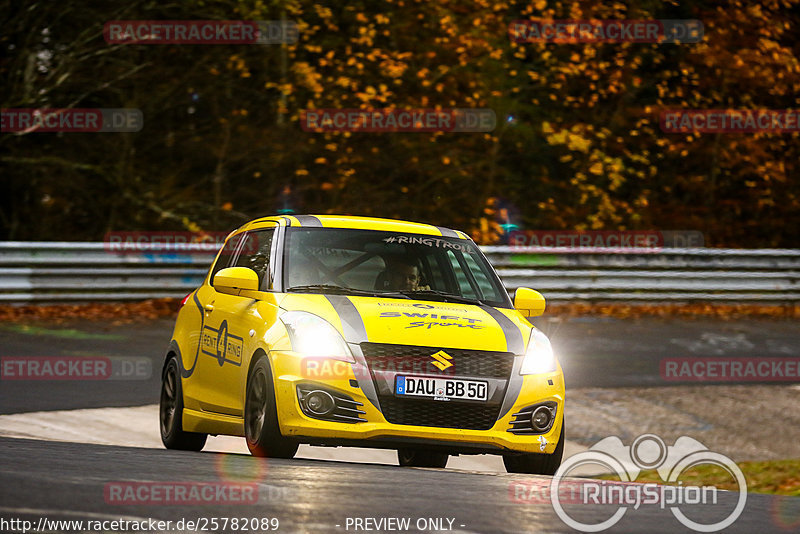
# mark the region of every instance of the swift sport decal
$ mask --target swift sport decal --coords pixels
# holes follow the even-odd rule
[[[421,328],[430,329],[433,327],[454,327],[476,329],[482,329],[485,325],[477,324],[483,321],[479,319],[459,316],[455,315],[445,315],[429,313],[405,312],[381,312],[379,317],[384,318],[402,318],[425,319],[412,321],[404,328]]]

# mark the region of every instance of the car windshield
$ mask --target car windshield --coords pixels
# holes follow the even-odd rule
[[[386,231],[322,228],[288,228],[285,247],[284,286],[286,291],[333,293],[361,295],[382,295],[423,300],[484,303],[493,306],[511,308],[511,303],[505,290],[488,262],[475,244],[465,239]]]

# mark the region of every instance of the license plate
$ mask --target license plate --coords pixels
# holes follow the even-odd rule
[[[445,378],[397,376],[395,392],[399,396],[405,396],[422,397],[446,401],[451,399],[485,401],[488,399],[488,383],[484,381],[469,380]]]

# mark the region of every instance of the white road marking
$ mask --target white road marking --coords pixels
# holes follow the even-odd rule
[[[102,408],[0,415],[0,436],[65,442],[163,449],[158,428],[158,404],[126,408]],[[397,458],[395,450],[377,449],[318,447],[301,445],[296,458],[335,461],[397,465]],[[448,468],[469,472],[482,472],[505,473],[502,457],[495,455],[464,455],[450,458]],[[244,438],[231,436],[210,436],[204,451],[230,453],[249,454]],[[565,457],[587,449],[582,445],[567,441],[565,449]]]

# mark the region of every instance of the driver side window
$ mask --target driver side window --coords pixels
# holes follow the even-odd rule
[[[272,275],[269,269],[272,243],[274,234],[274,228],[246,232],[244,242],[240,252],[235,262],[234,266],[239,267],[246,267],[251,269],[257,273],[259,281],[259,289],[262,291],[268,291],[272,285]]]

